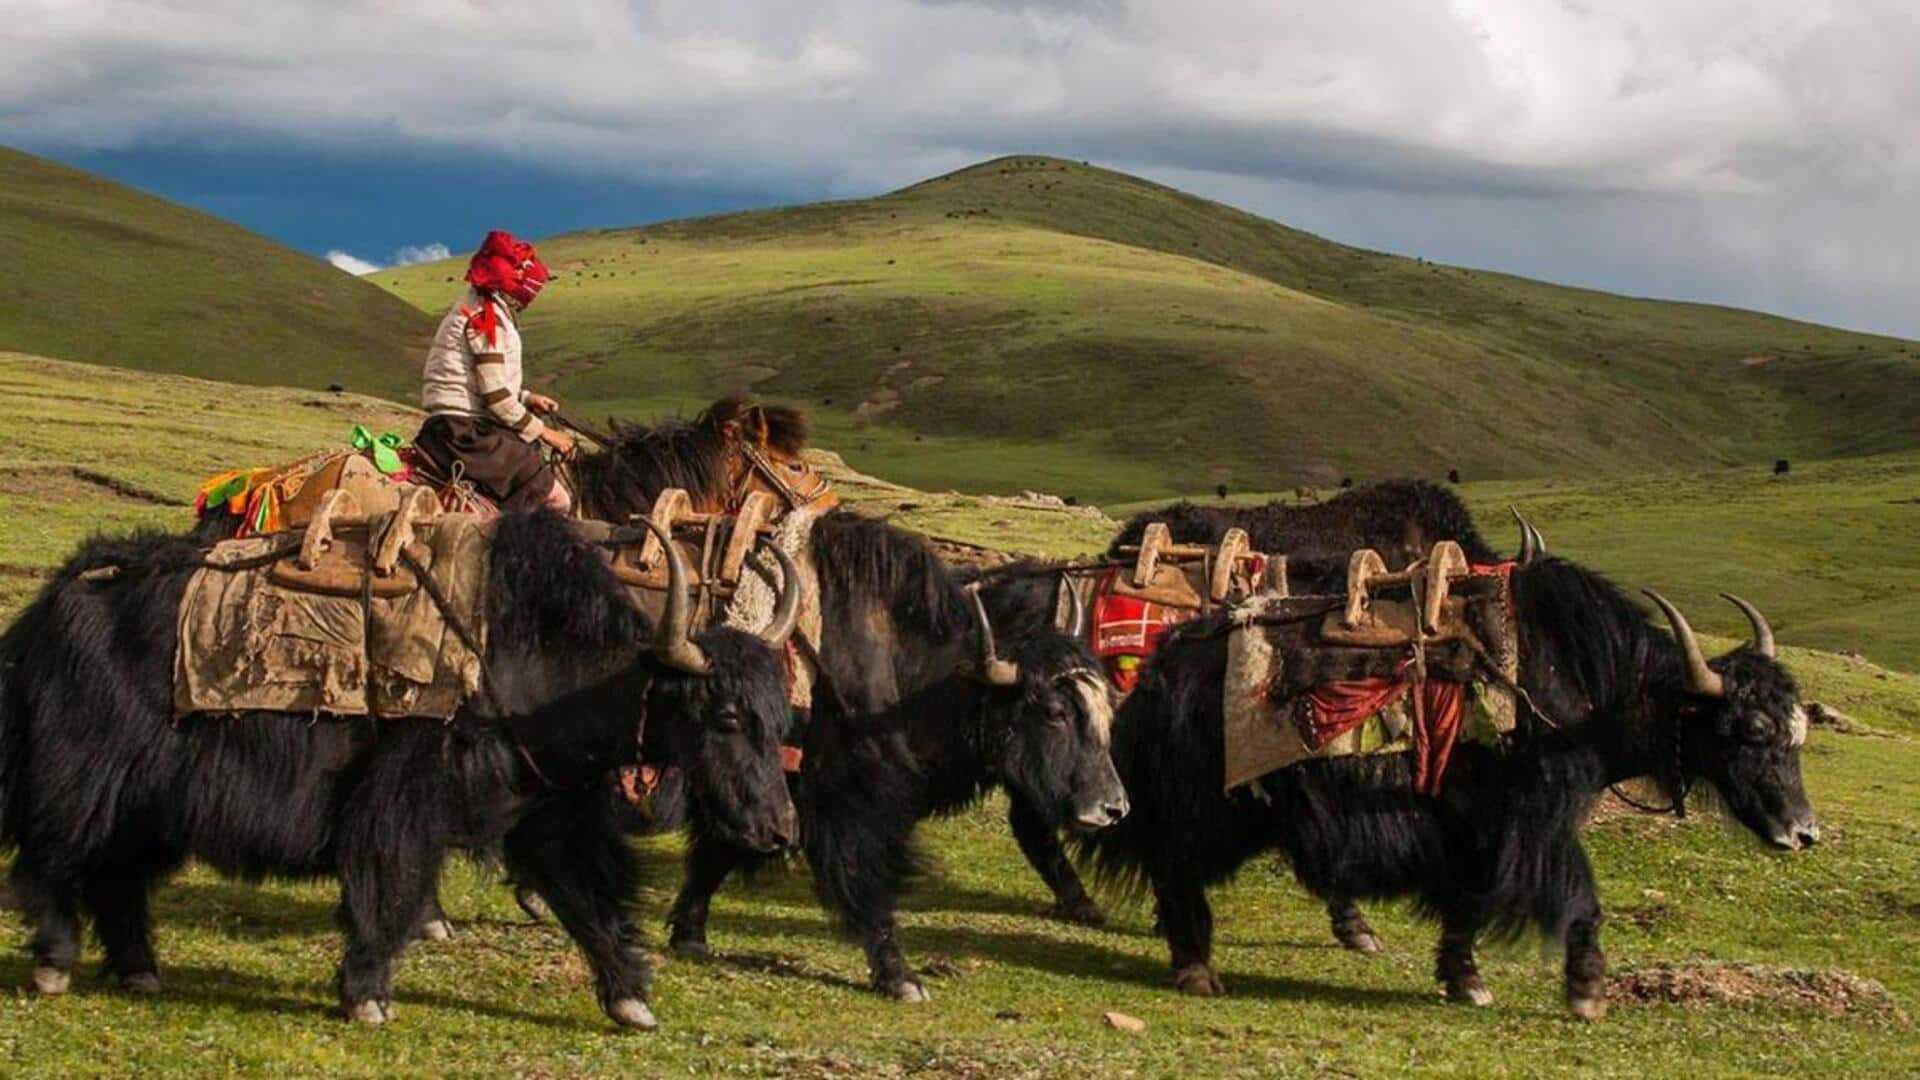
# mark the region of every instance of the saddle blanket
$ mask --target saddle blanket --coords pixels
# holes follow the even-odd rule
[[[1455,602],[1444,637],[1415,648],[1413,644],[1358,646],[1324,637],[1326,628],[1341,617],[1342,598],[1258,596],[1235,608],[1224,687],[1225,789],[1229,791],[1303,760],[1375,753],[1412,753],[1415,788],[1429,795],[1437,792],[1452,750],[1458,739],[1493,744],[1516,727],[1516,702],[1510,689],[1518,670],[1517,637],[1503,574],[1497,591]],[[1400,622],[1410,625],[1411,611]]]
[[[289,545],[287,536],[228,541],[217,545],[189,583],[178,614],[174,691],[174,714],[263,710],[354,716],[413,717],[447,720],[481,687],[481,659],[449,625],[426,588],[418,586],[398,595],[351,596],[310,591],[277,581],[272,567],[247,565]],[[488,526],[480,519],[464,515],[443,515],[417,525],[410,550],[475,639],[474,648],[485,649],[484,594],[488,563]],[[327,561],[349,566],[364,565],[368,535],[378,536],[388,517],[377,517],[363,530],[342,530]]]

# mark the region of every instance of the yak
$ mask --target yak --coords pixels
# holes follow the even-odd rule
[[[160,990],[148,908],[150,889],[191,857],[233,878],[338,878],[345,949],[335,982],[341,1010],[349,1020],[379,1024],[391,1016],[393,970],[450,848],[501,853],[513,875],[539,888],[592,967],[600,1006],[617,1024],[650,1029],[649,970],[628,912],[641,869],[613,819],[609,770],[640,759],[681,769],[710,836],[762,852],[790,845],[798,829],[778,755],[789,722],[782,651],[798,606],[797,589],[784,589],[765,638],[721,627],[691,638],[688,572],[669,543],[669,599],[658,627],[649,627],[598,554],[560,518],[546,512],[500,518],[490,543],[483,692],[450,722],[276,713],[172,715],[177,608],[206,551],[186,539],[152,534],[87,542],[0,639],[0,845],[17,853],[10,878],[32,933],[33,987],[45,995],[67,990],[86,918],[105,949],[103,973],[134,993]]]
[[[1125,546],[1138,546],[1147,523],[1165,522],[1175,543],[1217,543],[1229,528],[1245,529],[1255,550],[1287,555],[1290,588],[1301,594],[1342,590],[1350,552],[1363,547],[1380,551],[1389,567],[1397,570],[1426,555],[1437,541],[1454,540],[1473,563],[1488,564],[1500,559],[1482,537],[1469,511],[1453,492],[1430,482],[1396,479],[1344,492],[1323,503],[1297,507],[1276,503],[1250,507],[1207,507],[1184,501],[1141,513],[1129,520],[1110,542],[1110,555],[1122,558]],[[1093,926],[1104,924],[1104,913],[1087,892],[1057,836],[1015,793],[1009,803],[1009,824],[1022,851],[1056,898],[1048,914],[1063,920]],[[1024,627],[1052,618],[1056,576],[1039,564],[1017,564],[991,573],[986,581],[989,609],[997,624]],[[1381,952],[1383,941],[1351,898],[1331,897],[1327,904],[1330,929],[1342,947],[1365,953]],[[1543,537],[1515,510],[1523,541],[1517,559],[1525,563],[1547,552]]]
[[[1302,594],[1336,591],[1343,587],[1348,555],[1359,548],[1378,550],[1389,569],[1397,570],[1427,555],[1437,541],[1451,540],[1460,544],[1469,561],[1477,564],[1494,563],[1499,557],[1479,533],[1470,513],[1454,493],[1434,483],[1416,480],[1391,480],[1345,491],[1321,503],[1294,506],[1276,502],[1252,507],[1208,507],[1185,501],[1141,512],[1126,522],[1111,542],[1110,553],[1118,556],[1122,547],[1139,544],[1147,523],[1166,522],[1174,542],[1215,543],[1232,527],[1246,530],[1253,550],[1286,555],[1293,591]]]
[[[802,733],[803,763],[795,785],[803,844],[819,898],[862,943],[874,988],[900,1001],[922,1002],[929,996],[899,946],[897,899],[920,866],[912,841],[917,822],[931,815],[956,812],[998,784],[1017,794],[1043,830],[1099,828],[1123,818],[1129,805],[1110,758],[1107,739],[1114,705],[1096,660],[1083,641],[1046,625],[1009,638],[1002,657],[981,603],[958,584],[925,541],[882,522],[839,510],[816,521],[810,544],[820,578],[822,629],[813,706]],[[670,945],[682,955],[705,956],[709,900],[728,874],[755,857],[720,838],[699,834],[690,848],[687,879],[670,915]]]
[[[1521,722],[1504,750],[1460,744],[1436,797],[1415,793],[1409,754],[1311,760],[1271,772],[1254,784],[1223,793],[1223,699],[1229,616],[1211,614],[1177,628],[1147,665],[1141,683],[1116,714],[1112,751],[1135,808],[1127,820],[1082,840],[1081,853],[1101,878],[1152,888],[1179,988],[1198,995],[1224,992],[1211,961],[1213,919],[1205,891],[1262,851],[1278,850],[1307,890],[1321,897],[1414,897],[1421,912],[1441,925],[1435,972],[1449,1000],[1487,1005],[1492,999],[1475,969],[1473,946],[1482,933],[1517,934],[1530,925],[1565,944],[1565,993],[1575,1015],[1595,1019],[1605,1011],[1604,960],[1599,941],[1600,905],[1579,829],[1594,799],[1612,783],[1650,777],[1681,810],[1693,783],[1704,780],[1735,819],[1776,848],[1803,848],[1819,840],[1819,827],[1802,785],[1799,757],[1807,722],[1794,681],[1776,659],[1772,632],[1757,609],[1729,595],[1752,622],[1752,642],[1709,661],[1681,612],[1653,593],[1673,632],[1662,633],[1607,579],[1565,560],[1546,557],[1512,571],[1521,660]]]

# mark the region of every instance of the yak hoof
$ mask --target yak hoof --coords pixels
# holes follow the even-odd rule
[[[148,971],[128,974],[121,978],[119,984],[122,991],[139,996],[156,996],[162,992],[162,983],[157,973]]]
[[[378,1025],[387,1023],[392,1019],[393,1011],[390,1003],[370,1000],[366,1000],[351,1005],[347,1010],[347,1020],[357,1024]]]
[[[623,1027],[647,1031],[655,1030],[658,1026],[657,1019],[647,1004],[639,999],[630,996],[613,1001],[604,1010],[612,1020]]]
[[[532,920],[536,922],[547,921],[553,917],[552,909],[539,893],[529,888],[521,887],[516,889],[514,894],[516,902],[523,912]]]
[[[420,925],[417,931],[418,939],[435,942],[444,942],[450,940],[454,935],[453,927],[449,920],[443,918],[429,919]]]
[[[1606,998],[1602,996],[1576,996],[1569,998],[1569,1008],[1577,1019],[1589,1022],[1595,1022],[1603,1019],[1609,1007]]]
[[[1103,927],[1106,922],[1104,914],[1097,904],[1090,898],[1083,895],[1071,900],[1058,900],[1048,911],[1049,917],[1060,921],[1090,927]]]
[[[1338,935],[1338,940],[1345,949],[1365,954],[1377,954],[1384,951],[1384,945],[1379,936],[1371,931],[1367,930]]]
[[[697,938],[686,938],[671,941],[668,946],[674,955],[682,959],[705,962],[711,958],[711,949],[705,940]]]
[[[32,972],[32,987],[35,993],[44,996],[58,996],[67,993],[71,985],[71,973],[48,965],[36,965]]]
[[[922,1004],[930,1002],[930,995],[924,985],[913,979],[905,979],[882,990],[896,1001],[909,1004]]]
[[[1174,974],[1174,984],[1181,992],[1196,996],[1211,997],[1225,996],[1227,992],[1223,983],[1217,974],[1211,967],[1203,963],[1196,963],[1177,970]]]
[[[1477,976],[1470,975],[1448,983],[1445,992],[1446,999],[1449,1003],[1470,1005],[1476,1007],[1488,1007],[1494,1003],[1494,997]]]

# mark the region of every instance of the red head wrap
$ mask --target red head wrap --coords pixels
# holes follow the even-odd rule
[[[490,232],[472,258],[465,279],[478,289],[502,294],[522,307],[530,305],[549,279],[548,271],[531,244],[521,241],[504,231],[496,230]]]

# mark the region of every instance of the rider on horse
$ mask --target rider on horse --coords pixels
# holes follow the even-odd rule
[[[522,344],[516,318],[546,284],[549,273],[531,245],[499,230],[490,232],[472,259],[465,278],[470,287],[445,315],[434,337],[424,364],[422,403],[429,415],[414,444],[448,480],[465,480],[509,511],[547,506],[565,514],[571,509],[571,497],[538,447],[543,443],[564,457],[573,453],[574,441],[570,434],[547,427],[534,413],[552,413],[559,405],[553,398],[523,389]]]

